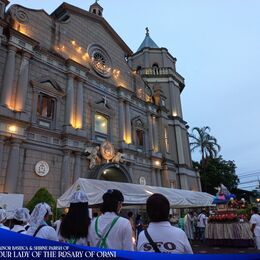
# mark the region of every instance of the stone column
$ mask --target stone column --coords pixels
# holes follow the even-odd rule
[[[182,135],[181,131],[182,131],[180,126],[176,126],[175,128],[176,136],[176,141],[178,156],[178,164],[184,164],[185,162],[184,157],[183,144],[182,139]]]
[[[173,83],[171,83],[169,84],[170,92],[170,107],[171,105],[170,110],[172,111],[170,111],[172,116],[176,116],[178,115],[177,112],[175,101],[175,96],[174,87],[175,87]]]
[[[150,112],[147,112],[148,124],[148,129],[149,133],[148,131],[149,141],[149,149],[150,151],[154,150],[154,146],[153,131],[153,125],[152,118]]]
[[[81,171],[81,154],[80,152],[76,152],[75,155],[75,162],[74,173],[73,184],[79,177],[80,179]]]
[[[64,150],[63,160],[62,164],[61,175],[61,186],[60,191],[61,189],[61,194],[62,194],[66,191],[70,184],[70,175],[69,177],[70,171],[70,155],[71,151],[69,150]]]
[[[153,168],[151,172],[152,177],[151,175],[152,182],[153,187],[154,186],[158,186],[156,180],[156,170]]]
[[[76,115],[76,122],[75,127],[81,129],[83,126],[83,98],[84,100],[83,93],[83,81],[81,80],[79,80],[78,85],[77,92]]]
[[[160,187],[162,186],[161,174],[161,171],[158,169],[156,169],[157,185]]]
[[[0,136],[0,169],[2,169],[2,164],[4,151],[4,147],[5,137],[4,136]]]
[[[196,171],[196,179],[197,183],[198,191],[202,191],[201,182],[200,175],[199,171]]]
[[[132,142],[131,133],[131,125],[130,112],[130,108],[129,103],[127,100],[125,103],[125,140],[127,144],[130,144]]]
[[[74,117],[73,112],[74,114],[74,78],[73,74],[69,73],[68,75],[67,86],[66,100],[65,121],[65,125],[72,125],[73,123]]]
[[[154,151],[157,152],[159,151],[159,141],[158,130],[158,126],[157,119],[154,115],[153,118],[153,133],[154,147]]]
[[[16,50],[17,50],[15,46],[9,45],[8,53],[5,66],[5,71],[4,71],[1,98],[1,104],[6,106],[9,108],[13,108],[11,103],[13,87],[15,74],[15,66],[16,58],[15,60]]]
[[[9,156],[7,164],[6,175],[5,183],[4,192],[11,193],[15,193],[17,190],[17,184],[19,169],[19,164],[20,148],[21,140],[17,139],[13,139],[11,142],[11,146],[9,154]]]
[[[125,140],[125,112],[123,100],[120,97],[119,102],[119,141],[124,142]]]
[[[168,170],[168,166],[165,164],[164,166],[163,164],[162,175],[162,183],[163,187],[168,187],[168,188],[170,187],[169,174]]]
[[[145,68],[149,68],[150,67],[149,60],[149,54],[147,50],[144,50],[144,64]]]
[[[18,79],[16,96],[15,109],[17,111],[24,111],[25,109],[25,103],[27,95],[28,82],[29,72],[29,60],[31,57],[32,56],[28,53],[24,52],[22,56],[22,59],[20,67],[19,75]]]

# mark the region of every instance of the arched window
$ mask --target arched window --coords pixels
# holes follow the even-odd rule
[[[153,69],[158,69],[159,67],[160,66],[156,63],[155,62],[152,66]]]
[[[156,63],[155,62],[152,66],[152,68],[153,74],[158,75],[159,73],[159,65]]]
[[[145,128],[144,124],[140,118],[141,117],[136,117],[138,118],[133,119],[132,123],[133,139],[134,144],[138,147],[143,148],[145,145]]]

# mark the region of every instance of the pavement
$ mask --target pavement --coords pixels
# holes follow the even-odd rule
[[[203,244],[202,245],[200,241],[192,241],[191,243],[194,254],[260,254],[260,250],[258,250],[254,247],[235,247],[217,246],[211,246]]]

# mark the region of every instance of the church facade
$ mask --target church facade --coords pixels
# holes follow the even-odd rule
[[[13,193],[23,193],[27,202],[40,187],[46,187],[56,199],[79,177],[168,187],[201,191],[199,174],[192,167],[187,128],[187,123],[183,120],[180,94],[185,87],[184,79],[176,70],[176,59],[164,48],[160,48],[151,38],[147,27],[145,38],[137,51],[133,52],[107,22],[103,16],[103,8],[96,2],[87,11],[66,3],[61,4],[50,16],[43,10],[34,10],[18,5],[6,6],[10,3],[6,0],[0,0],[0,170],[0,192]]]

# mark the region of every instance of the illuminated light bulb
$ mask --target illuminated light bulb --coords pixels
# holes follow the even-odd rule
[[[76,45],[76,44],[75,40],[73,40],[71,41],[72,45]]]
[[[160,166],[160,161],[156,160],[158,161],[155,161],[155,165],[158,166]]]
[[[8,127],[8,131],[12,133],[15,133],[17,131],[17,127],[14,125],[9,125]]]
[[[101,116],[97,116],[97,119],[101,119]]]
[[[105,121],[104,123],[101,124],[102,127],[105,127],[106,125]]]

